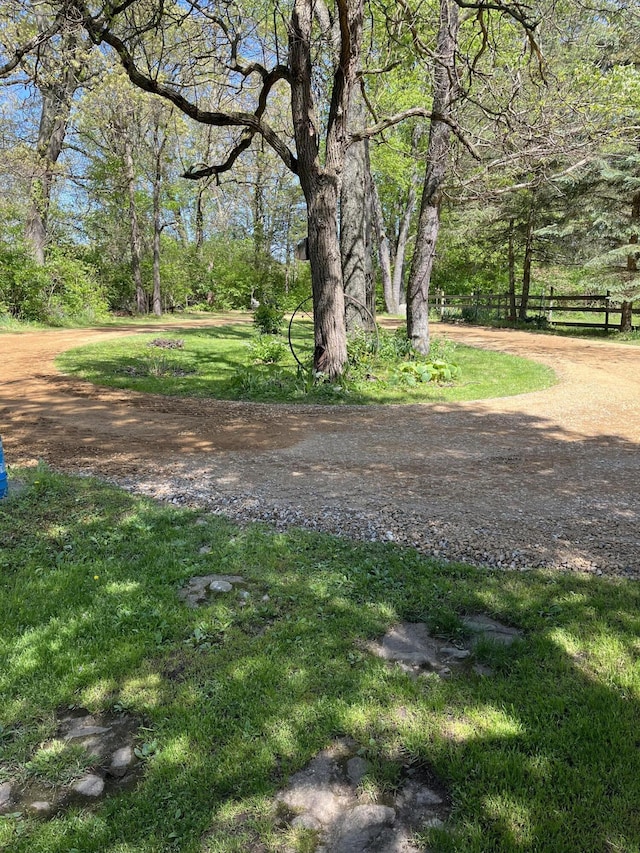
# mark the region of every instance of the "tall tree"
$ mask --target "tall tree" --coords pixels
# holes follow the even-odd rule
[[[429,353],[428,295],[440,222],[440,208],[450,152],[451,120],[458,91],[456,65],[459,25],[459,10],[454,0],[440,0],[440,7],[433,89],[433,101],[427,153],[427,163],[422,195],[416,243],[407,290],[407,333],[415,350],[424,354]]]
[[[342,178],[340,201],[340,243],[344,290],[346,298],[346,324],[348,333],[358,328],[370,330],[375,317],[370,310],[373,279],[371,257],[372,246],[371,235],[371,172],[369,158],[369,142],[366,138],[352,144],[347,151]],[[350,110],[350,129],[361,132],[365,127],[365,104],[357,86],[352,95]]]
[[[33,12],[40,41],[34,49],[30,74],[40,96],[40,117],[30,190],[30,204],[25,229],[25,238],[37,265],[44,265],[48,236],[48,220],[52,189],[56,174],[56,166],[63,150],[74,94],[86,77],[90,43],[79,24],[67,18],[53,36],[50,10],[43,4],[33,4]]]
[[[285,62],[281,61],[280,34],[277,27],[268,35],[262,17],[243,35],[241,25],[251,20],[251,4],[192,4],[185,10],[166,5],[151,8],[140,0],[131,0],[115,8],[109,6],[94,14],[84,5],[84,22],[96,43],[109,44],[117,53],[131,81],[144,90],[165,97],[192,119],[221,128],[238,128],[242,131],[223,163],[190,169],[186,175],[192,178],[219,175],[229,170],[258,134],[298,176],[306,200],[314,308],[315,344],[314,363],[316,370],[332,380],[341,374],[347,359],[342,278],[338,235],[337,206],[346,150],[349,145],[411,115],[426,115],[424,107],[406,111],[379,122],[362,133],[349,133],[348,119],[351,94],[358,75],[362,41],[364,0],[334,0],[329,8],[339,50],[327,45],[316,14],[317,0],[291,0],[286,24],[288,49]],[[277,130],[267,114],[271,92],[281,83],[288,84],[295,153],[289,147],[286,130]],[[211,77],[212,69],[228,74],[227,90],[236,85],[236,96],[215,102],[216,109],[205,108],[209,96],[200,89]],[[163,54],[149,63],[145,45],[153,34],[161,33]],[[242,46],[252,59],[242,59]],[[223,44],[228,54],[222,57]],[[211,67],[201,70],[202,63]]]

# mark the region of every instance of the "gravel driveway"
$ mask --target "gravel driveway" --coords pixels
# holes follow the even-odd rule
[[[513,397],[442,405],[353,407],[285,406],[177,399],[98,388],[55,372],[54,355],[74,345],[122,335],[126,330],[73,330],[0,335],[0,427],[8,463],[18,465],[43,459],[58,470],[98,474],[131,490],[183,505],[200,507],[241,520],[264,520],[280,528],[294,524],[366,540],[382,539],[410,545],[439,558],[520,569],[544,566],[640,578],[640,348],[612,343],[571,339],[506,330],[445,326],[433,329],[438,336],[536,359],[555,369],[559,382],[551,389]]]

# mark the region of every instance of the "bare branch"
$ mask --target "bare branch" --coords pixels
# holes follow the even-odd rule
[[[350,135],[351,142],[356,142],[366,138],[370,138],[393,126],[398,124],[410,118],[417,117],[428,119],[433,122],[437,121],[448,125],[456,136],[475,160],[481,160],[480,156],[473,144],[465,135],[457,123],[449,116],[438,113],[434,113],[421,107],[414,107],[381,120],[377,124],[356,133]]]
[[[258,107],[254,113],[239,111],[215,111],[203,110],[172,87],[153,78],[142,72],[137,66],[130,51],[121,39],[117,36],[101,21],[97,21],[87,16],[84,23],[97,45],[103,42],[109,45],[115,50],[126,73],[133,84],[144,91],[161,97],[171,102],[186,115],[199,123],[222,127],[241,127],[261,135],[293,173],[297,174],[298,166],[296,157],[272,127],[262,120],[269,91],[277,80],[285,77],[282,65],[267,74],[259,98]]]
[[[202,164],[193,165],[187,171],[182,174],[182,177],[194,180],[214,176],[219,185],[219,175],[231,170],[237,159],[251,144],[256,133],[250,130],[245,130],[240,141],[235,145],[224,162],[218,165],[211,166]]]

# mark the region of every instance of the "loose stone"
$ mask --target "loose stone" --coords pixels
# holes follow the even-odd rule
[[[233,586],[230,582],[219,580],[215,580],[209,585],[209,589],[213,592],[220,592],[224,593],[232,591]]]
[[[12,791],[12,787],[10,782],[5,782],[0,784],[0,813],[8,807],[10,806],[11,800]]]
[[[52,810],[53,806],[50,802],[46,801],[35,801],[27,805],[27,810],[43,815],[48,813]]]
[[[322,829],[322,824],[314,815],[307,813],[298,816],[294,818],[291,824],[294,828],[308,829],[311,830],[318,831]]]
[[[91,737],[92,736],[105,734],[111,731],[111,729],[107,727],[102,727],[93,725],[81,725],[74,728],[66,734],[65,739],[68,740]]]
[[[356,786],[359,785],[363,778],[367,773],[369,769],[369,764],[366,760],[359,756],[355,756],[348,761],[346,766],[347,776],[352,785]]]
[[[104,790],[105,784],[103,779],[95,774],[89,774],[73,784],[72,790],[85,797],[94,798],[100,797]]]
[[[122,778],[128,771],[134,760],[134,754],[131,746],[126,746],[118,749],[113,753],[108,771],[109,774],[117,778]]]

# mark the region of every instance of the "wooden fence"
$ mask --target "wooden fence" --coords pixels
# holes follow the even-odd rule
[[[552,287],[547,294],[530,295],[527,306],[528,322],[546,325],[602,329],[606,332],[620,328],[621,302],[613,300],[610,294],[572,295],[556,294]],[[471,322],[508,319],[510,311],[509,293],[484,293],[477,291],[467,294],[446,294],[442,289],[430,292],[430,308],[444,320],[462,319]],[[632,319],[640,318],[640,308],[633,308]],[[520,298],[516,297],[516,315],[520,309]],[[640,324],[634,323],[633,330],[640,329]]]

